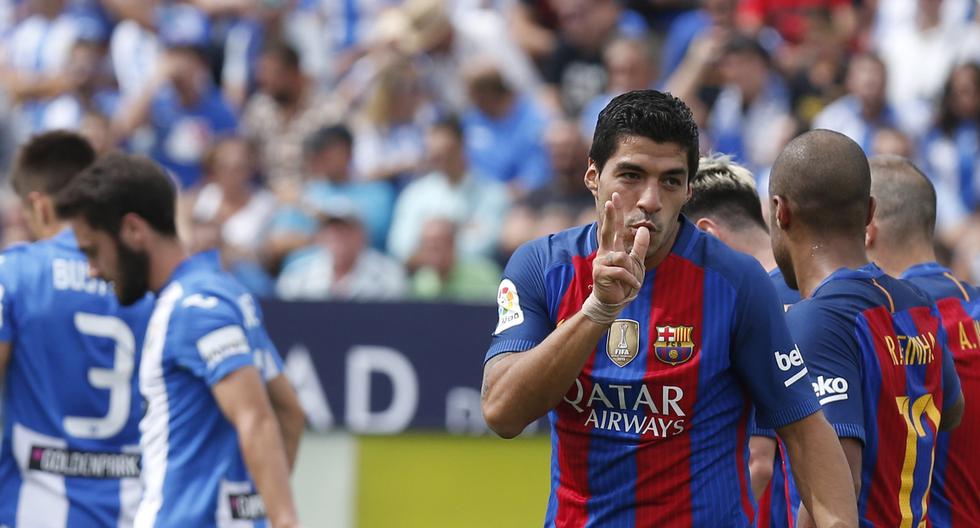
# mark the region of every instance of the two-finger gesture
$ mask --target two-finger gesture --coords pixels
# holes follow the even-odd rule
[[[638,227],[631,250],[627,252],[625,245],[625,239],[628,232],[622,200],[618,193],[613,193],[611,200],[605,202],[600,225],[597,255],[593,263],[593,293],[597,300],[606,305],[619,305],[631,301],[637,294],[642,285],[645,272],[644,260],[650,239],[650,233],[646,227]]]

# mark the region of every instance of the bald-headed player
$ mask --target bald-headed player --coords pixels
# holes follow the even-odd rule
[[[826,130],[814,130],[801,135],[789,143],[773,165],[769,187],[773,252],[789,286],[798,288],[804,300],[791,307],[786,318],[806,362],[823,408],[839,437],[852,472],[862,526],[918,526],[926,520],[933,455],[938,431],[958,426],[963,410],[962,395],[936,307],[920,289],[890,276],[868,260],[865,248],[865,230],[874,213],[869,165],[860,147],[844,135]],[[800,508],[800,526],[809,526],[810,520],[804,508]]]
[[[972,403],[966,407],[960,427],[953,431],[940,433],[936,450],[929,517],[933,525],[946,527],[975,526],[980,516],[980,461],[973,442],[980,437],[980,406],[973,404],[980,395],[980,324],[975,320],[980,292],[975,288],[956,279],[950,271],[935,261],[934,240],[937,200],[935,190],[926,176],[908,160],[893,156],[873,158],[870,162],[872,181],[872,192],[877,204],[874,217],[867,231],[867,245],[869,256],[887,273],[912,282],[936,300],[944,323],[965,399]]]
[[[800,300],[799,293],[787,286],[775,262],[770,241],[769,230],[765,222],[754,178],[749,170],[733,162],[728,156],[715,155],[700,159],[696,176],[691,181],[692,195],[682,211],[697,227],[713,235],[731,248],[754,257],[770,275],[781,302],[787,308]],[[750,476],[754,495],[759,505],[755,521],[758,528],[780,528],[793,526],[800,498],[791,478],[786,477],[789,470],[784,447],[777,453],[777,436],[775,430],[757,427],[753,423],[752,436],[749,443],[750,455]]]

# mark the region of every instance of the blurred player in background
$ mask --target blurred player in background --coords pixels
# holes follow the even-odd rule
[[[10,247],[0,258],[0,374],[5,370],[3,447],[0,451],[0,526],[37,527],[82,527],[131,526],[140,494],[139,421],[142,411],[135,372],[139,362],[139,351],[153,304],[145,295],[134,296],[127,307],[121,307],[107,282],[89,277],[87,262],[67,221],[56,213],[53,196],[95,160],[95,151],[83,137],[71,132],[51,132],[33,138],[20,149],[11,172],[11,183],[22,201],[28,226],[37,242]]]
[[[699,231],[679,213],[691,194],[690,180],[698,166],[698,132],[688,107],[674,97],[648,89],[618,96],[600,113],[584,183],[596,198],[599,222],[521,245],[509,262],[498,293],[499,320],[486,358],[482,410],[489,426],[502,437],[515,437],[531,422],[549,413],[553,431],[552,486],[546,520],[548,526],[662,525],[668,519],[678,526],[751,526],[755,507],[748,479],[748,426],[751,404],[755,404],[760,425],[779,429],[795,464],[804,502],[817,510],[821,526],[857,526],[855,499],[850,487],[838,484],[848,479],[845,459],[812,393],[806,369],[785,325],[782,308],[769,279],[758,263]]]
[[[266,344],[252,299],[232,278],[216,269],[213,254],[188,257],[175,232],[175,185],[159,167],[146,159],[110,154],[84,172],[59,196],[58,211],[72,220],[81,248],[88,255],[93,274],[114,281],[119,301],[126,306],[151,291],[158,292],[140,368],[140,389],[148,407],[140,424],[144,488],[134,526],[216,526],[236,522],[252,527],[267,518],[274,528],[298,525],[288,477],[288,463],[279,428],[263,386],[254,351]],[[231,475],[251,476],[237,482],[227,479]]]
[[[980,295],[977,289],[956,279],[951,271],[938,263],[934,252],[937,198],[932,183],[915,165],[903,158],[888,156],[870,160],[872,193],[877,203],[873,220],[869,225],[866,239],[869,256],[887,273],[913,283],[937,301],[967,405],[960,426],[953,431],[940,433],[936,449],[929,517],[933,525],[947,527],[974,526],[980,517],[980,463],[975,442],[980,436],[980,407],[976,403],[980,393],[980,324],[970,314],[970,306],[976,306]]]
[[[765,222],[757,189],[751,172],[721,154],[699,160],[697,175],[691,180],[692,194],[682,211],[697,227],[714,236],[733,249],[752,256],[768,271],[781,303],[787,308],[800,300],[798,292],[789,288],[780,274],[773,256],[768,227]],[[756,525],[761,528],[793,527],[795,523],[796,513],[800,498],[790,476],[784,445],[777,451],[778,438],[774,430],[757,427],[753,424],[749,445],[750,451],[750,474],[754,496],[758,502]]]
[[[772,241],[775,258],[789,286],[798,288],[804,300],[789,308],[786,320],[803,353],[823,409],[838,434],[851,468],[862,525],[885,526],[918,526],[925,521],[934,448],[938,431],[956,427],[963,412],[962,395],[936,307],[919,289],[886,274],[867,259],[864,231],[874,212],[869,165],[859,145],[837,132],[818,130],[799,135],[781,153],[772,170],[770,186]],[[810,526],[811,520],[801,506],[799,526]]]

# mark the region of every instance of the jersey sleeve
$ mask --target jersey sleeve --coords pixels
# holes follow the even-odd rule
[[[521,246],[511,258],[506,267],[497,293],[498,315],[498,322],[493,334],[490,347],[485,357],[485,362],[500,354],[510,352],[524,352],[540,344],[553,331],[553,325],[549,315],[542,257],[534,243]]]
[[[13,300],[17,290],[17,286],[15,281],[17,276],[13,269],[14,265],[14,260],[8,255],[0,255],[0,342],[9,343],[13,341],[14,337],[13,312]]]
[[[807,367],[787,328],[783,310],[771,281],[759,265],[745,267],[738,290],[735,319],[735,334],[732,358],[734,368],[755,404],[756,426],[763,429],[776,429],[802,419],[820,409],[811,389]]]
[[[792,307],[787,313],[787,320],[791,331],[797,342],[809,369],[814,393],[819,400],[826,417],[840,438],[856,438],[864,443],[866,435],[861,370],[861,353],[855,333],[855,322],[848,323],[846,316],[834,312],[833,307],[819,305],[811,301],[806,301]]]
[[[206,382],[209,386],[213,386],[235,371],[247,367],[256,367],[253,348],[240,313],[231,302],[223,298],[195,294],[183,299],[180,306],[174,313],[171,328],[179,329],[176,336],[175,359],[178,364]]]

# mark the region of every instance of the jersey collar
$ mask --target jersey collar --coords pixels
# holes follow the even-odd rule
[[[78,244],[73,229],[70,227],[66,227],[53,237],[52,240],[55,244],[63,246],[78,249]]]
[[[870,263],[856,269],[852,269],[844,267],[838,269],[820,283],[811,293],[811,297],[815,295],[822,287],[834,280],[875,280],[885,275],[885,272],[874,263]]]
[[[933,276],[947,274],[952,274],[951,270],[936,262],[927,262],[911,266],[902,273],[898,278],[907,279],[917,277]]]
[[[174,271],[170,278],[161,290],[166,289],[169,285],[187,275],[197,271],[217,271],[221,270],[219,254],[217,250],[208,250],[192,255],[180,263]]]

